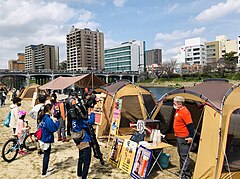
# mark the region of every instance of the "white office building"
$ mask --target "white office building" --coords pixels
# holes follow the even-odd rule
[[[199,37],[197,38],[187,39],[185,40],[185,44],[182,48],[181,52],[181,56],[184,56],[185,60],[185,62],[191,65],[196,64],[201,65],[205,65],[206,63],[206,54],[205,39]]]
[[[104,61],[105,71],[119,72],[128,71],[137,71],[141,72],[145,70],[146,64],[144,56],[145,50],[145,43],[144,41],[140,41],[132,40],[134,41],[130,41],[122,43],[118,46],[107,49],[104,50]]]

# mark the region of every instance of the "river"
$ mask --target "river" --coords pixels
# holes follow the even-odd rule
[[[147,89],[151,91],[154,95],[157,101],[162,95],[163,95],[168,92],[176,88],[162,87],[146,87]]]

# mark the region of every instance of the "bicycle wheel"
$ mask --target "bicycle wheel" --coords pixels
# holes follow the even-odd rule
[[[17,139],[11,138],[13,139],[9,139],[3,146],[2,151],[2,155],[3,159],[7,162],[13,162],[11,161],[15,160],[16,157],[18,153],[19,147],[17,141]]]
[[[24,148],[25,148],[30,151],[33,151],[37,149],[37,139],[35,135],[33,134],[35,133],[31,133],[27,136],[26,137],[23,142],[23,144]]]

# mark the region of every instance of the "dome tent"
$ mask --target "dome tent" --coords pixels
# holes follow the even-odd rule
[[[156,103],[156,101],[152,93],[146,89],[142,87],[135,85],[131,82],[126,80],[122,80],[115,83],[113,83],[107,86],[103,86],[94,90],[97,92],[106,94],[106,97],[104,101],[103,108],[103,112],[102,123],[99,127],[99,136],[108,134],[109,132],[111,121],[113,117],[113,113],[115,105],[115,101],[118,99],[122,99],[122,104],[120,116],[120,122],[118,132],[119,135],[125,135],[130,134],[133,132],[130,127],[130,123],[136,123],[138,119],[145,120],[150,116],[148,116],[154,107]]]
[[[191,113],[195,129],[195,136],[199,135],[199,142],[194,171],[193,179],[210,178],[240,178],[240,108],[240,100],[238,100],[240,96],[240,89],[239,85],[234,85],[225,80],[217,79],[210,79],[204,81],[204,82],[195,86],[186,88],[180,88],[167,93],[160,98],[151,117],[153,119],[161,120],[161,127],[166,134],[172,134],[173,132],[172,128],[173,122],[174,111],[172,108],[173,98],[176,96],[181,96],[185,98],[185,104]]]

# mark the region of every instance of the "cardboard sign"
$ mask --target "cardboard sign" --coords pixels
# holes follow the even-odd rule
[[[114,107],[112,119],[110,131],[110,134],[115,135],[117,134],[117,130],[118,130],[120,124],[121,114],[122,103],[122,99],[116,99],[115,105]]]
[[[137,149],[138,144],[136,142],[126,139],[124,141],[122,150],[121,155],[121,159],[119,167],[120,168],[124,171],[129,174],[131,173],[132,166],[134,161],[135,154]]]
[[[111,148],[109,156],[108,161],[114,165],[114,166],[118,167],[119,163],[120,163],[121,155],[122,148],[124,140],[118,137],[115,137],[113,144]]]
[[[152,150],[150,150],[146,148],[141,145],[140,146],[137,151],[135,157],[131,172],[130,176],[131,175],[134,179],[145,179],[147,175],[148,169],[149,168],[152,156]]]

